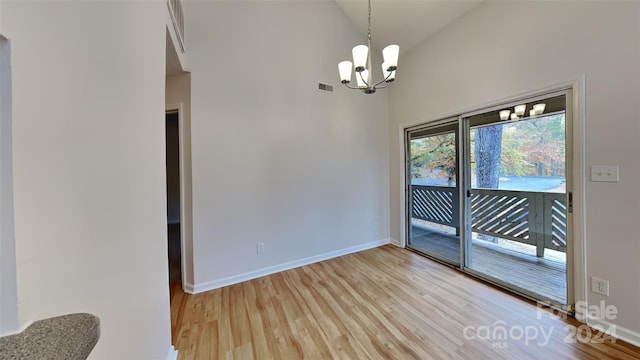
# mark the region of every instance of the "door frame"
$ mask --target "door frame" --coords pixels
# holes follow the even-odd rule
[[[400,166],[400,226],[400,247],[406,248],[408,241],[407,221],[410,185],[407,181],[407,147],[406,134],[408,130],[420,126],[436,125],[444,119],[458,118],[462,127],[462,115],[466,116],[475,112],[483,112],[487,109],[494,107],[499,107],[506,103],[517,102],[525,99],[538,97],[546,94],[569,90],[571,95],[567,99],[567,112],[571,112],[572,118],[571,129],[567,128],[569,143],[567,143],[567,156],[572,160],[572,169],[566,169],[571,173],[573,181],[573,210],[571,222],[573,233],[571,240],[573,254],[567,253],[567,258],[571,257],[567,262],[568,271],[567,280],[573,283],[572,289],[568,289],[569,296],[573,290],[573,303],[586,303],[587,297],[586,242],[586,208],[585,143],[586,139],[585,124],[585,75],[581,74],[575,78],[546,87],[525,92],[515,96],[496,100],[464,109],[428,120],[399,125],[398,131],[400,150],[399,154]],[[585,314],[576,313],[576,319],[581,322],[586,323]]]
[[[183,117],[184,111],[182,102],[178,103],[165,105],[165,120],[168,113],[178,113],[179,154],[180,202],[180,225],[181,271],[181,285],[184,290],[187,283],[186,272],[187,274],[186,243],[186,229],[185,224],[187,224],[186,210],[187,206],[185,202],[186,197],[185,188],[185,177],[184,166],[185,160],[183,123],[184,121]],[[166,131],[166,119],[165,121],[165,133]]]

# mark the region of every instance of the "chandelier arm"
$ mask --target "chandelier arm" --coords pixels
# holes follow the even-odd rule
[[[357,75],[358,73],[361,79],[364,83],[367,86],[365,87],[369,87],[369,85],[366,79],[363,78],[362,73],[363,72],[357,72]]]
[[[392,73],[393,72],[389,72],[389,73],[386,77],[375,84],[372,86],[376,87],[384,82],[386,82],[390,77]],[[390,85],[388,85],[380,87],[380,88],[384,88]]]
[[[348,83],[344,83],[343,86],[344,84],[347,88],[352,89],[361,89],[361,88],[356,86],[356,87],[348,85]]]

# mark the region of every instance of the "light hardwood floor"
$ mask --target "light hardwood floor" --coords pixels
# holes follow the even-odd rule
[[[382,247],[333,259],[196,295],[183,294],[178,283],[171,283],[172,334],[174,345],[179,351],[179,359],[487,359],[640,359],[640,349],[621,341],[600,341],[597,333],[571,330],[581,325],[572,319],[561,319],[545,311],[538,312],[536,305],[466,276],[461,273],[406,250],[387,245]],[[577,332],[579,339],[592,338],[591,342],[571,342]],[[507,337],[498,338],[500,326],[508,331]],[[530,333],[529,339],[521,335],[525,330]]]

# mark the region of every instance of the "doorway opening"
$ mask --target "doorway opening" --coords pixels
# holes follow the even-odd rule
[[[165,128],[166,142],[166,181],[167,203],[167,217],[169,280],[171,282],[181,282],[182,276],[181,225],[181,217],[180,206],[181,202],[180,193],[180,148],[179,125],[179,112],[174,110],[166,112],[165,119],[166,124]]]

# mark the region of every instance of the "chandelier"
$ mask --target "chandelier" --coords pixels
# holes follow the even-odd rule
[[[509,109],[501,110],[499,113],[500,118],[502,121],[511,120],[518,120],[522,119],[525,113],[527,108],[527,104],[520,105],[516,105],[513,112]],[[539,115],[543,114],[546,106],[545,103],[539,103],[534,105],[533,105],[529,112],[529,118],[533,118]]]
[[[399,45],[389,45],[382,50],[383,58],[382,69],[383,79],[374,83],[372,79],[371,60],[371,0],[368,0],[368,22],[367,45],[357,45],[352,49],[353,61],[343,61],[338,64],[341,83],[351,89],[356,89],[361,90],[367,94],[375,93],[376,87],[381,88],[386,88],[395,80],[395,76],[399,52]],[[355,71],[357,83],[356,87],[348,85],[351,81],[352,71],[352,66]],[[380,86],[383,82],[386,85]]]

